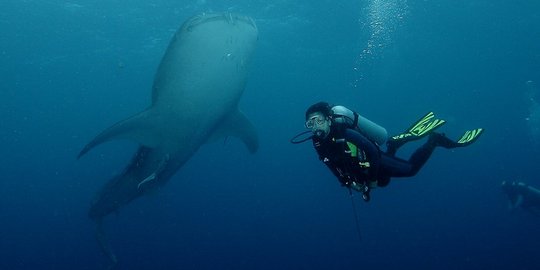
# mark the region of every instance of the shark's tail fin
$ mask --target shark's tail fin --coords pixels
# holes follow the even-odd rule
[[[110,263],[109,267],[106,269],[115,269],[117,265],[118,262],[116,256],[112,250],[110,246],[109,242],[103,229],[102,220],[102,218],[100,218],[96,220],[96,238],[99,245],[102,251],[107,257],[109,259]]]

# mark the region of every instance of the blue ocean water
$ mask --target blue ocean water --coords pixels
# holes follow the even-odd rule
[[[171,37],[184,20],[200,12],[227,11],[253,16],[259,28],[259,42],[240,109],[253,121],[260,135],[260,150],[252,156],[236,138],[206,145],[161,189],[130,204],[105,220],[105,228],[123,269],[539,269],[540,219],[522,211],[508,211],[507,202],[499,187],[502,180],[521,180],[540,187],[537,171],[539,149],[537,104],[530,100],[530,82],[540,84],[540,4],[536,1],[485,1],[327,0],[273,1],[251,0],[223,1],[199,0],[110,1],[6,0],[0,1],[0,119],[1,171],[0,186],[0,269],[105,269],[107,262],[94,239],[94,224],[86,217],[91,200],[102,185],[124,168],[137,146],[131,142],[113,141],[97,148],[80,160],[75,159],[82,147],[104,128],[145,108],[149,103],[153,76]],[[394,179],[388,187],[374,190],[369,204],[355,198],[362,239],[358,237],[349,194],[320,162],[310,144],[292,145],[287,141],[303,129],[304,111],[310,104],[323,100],[348,106],[397,134],[430,109],[448,121],[443,132],[457,138],[464,130],[479,127],[487,129],[481,140],[468,148],[453,150],[437,150],[422,171],[414,178]],[[407,158],[417,144],[410,144],[398,155]]]

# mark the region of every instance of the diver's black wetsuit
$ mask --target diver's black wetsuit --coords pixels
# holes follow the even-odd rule
[[[397,149],[390,141],[388,144],[388,148],[387,152],[381,151],[377,145],[355,130],[347,128],[341,130],[334,126],[331,132],[324,140],[313,136],[313,143],[321,161],[325,163],[342,184],[346,186],[350,186],[352,182],[367,185],[376,181],[377,185],[382,187],[388,185],[391,177],[407,177],[414,176],[422,167],[430,157],[437,144],[431,139],[414,152],[408,161],[394,156]],[[358,149],[356,157],[353,153],[355,145]]]

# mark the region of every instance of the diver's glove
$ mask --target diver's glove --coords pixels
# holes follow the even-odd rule
[[[362,198],[365,202],[369,202],[370,200],[370,190],[371,190],[369,186],[365,184],[358,184],[357,182],[353,182],[350,184],[350,188],[351,188],[361,193],[362,193]]]

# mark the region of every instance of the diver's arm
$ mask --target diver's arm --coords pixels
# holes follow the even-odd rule
[[[345,134],[345,139],[350,142],[357,146],[360,150],[364,151],[369,162],[369,174],[371,178],[376,178],[379,171],[381,160],[379,149],[374,143],[358,132],[354,130],[350,129],[346,129]]]
[[[380,164],[380,155],[378,147],[372,142],[364,136],[358,132],[354,130],[350,129],[346,129],[345,134],[345,139],[353,143],[360,149],[365,152],[370,162],[372,166]]]
[[[536,198],[540,199],[540,190],[531,186],[527,185],[526,187],[527,191],[530,195],[531,196],[535,197]]]
[[[521,182],[520,182],[516,184],[516,189],[522,196],[526,197],[524,198],[525,202],[529,205],[532,205],[540,207],[540,190],[525,183]]]

